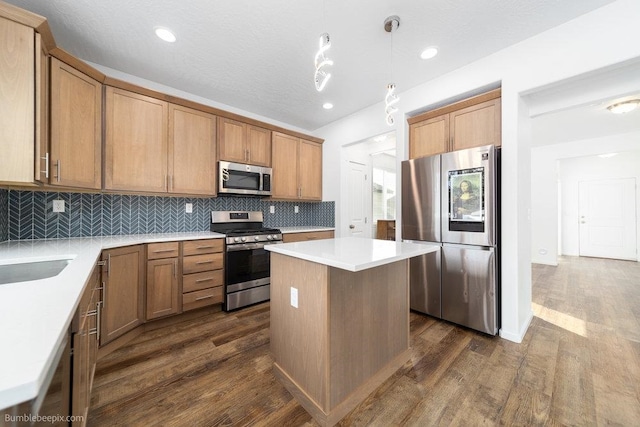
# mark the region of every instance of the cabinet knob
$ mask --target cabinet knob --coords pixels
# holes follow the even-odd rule
[[[355,225],[351,224],[349,226],[350,229],[354,229],[355,227]]]

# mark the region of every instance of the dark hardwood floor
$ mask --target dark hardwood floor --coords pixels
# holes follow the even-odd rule
[[[340,422],[341,426],[514,425],[640,425],[640,263],[564,256],[557,267],[534,265],[532,270],[534,318],[522,344],[518,344],[472,331],[416,313],[411,314],[412,358],[405,365]],[[249,425],[282,426],[317,425],[274,377],[269,346],[269,304],[265,303],[229,314],[204,312],[189,316],[179,323],[143,333],[127,345],[99,360],[88,423],[92,426],[245,426]]]

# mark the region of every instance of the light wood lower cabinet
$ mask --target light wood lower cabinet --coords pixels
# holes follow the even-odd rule
[[[183,255],[182,264],[182,310],[185,311],[223,302],[224,266],[224,239],[210,239],[181,242]]]
[[[179,242],[169,242],[163,243],[147,244],[147,251],[146,301],[146,320],[150,320],[178,313],[181,312],[179,302],[180,297],[179,284]]]
[[[327,239],[334,238],[334,231],[333,230],[329,231],[304,232],[290,233],[283,233],[283,243],[287,243],[303,241],[314,240]]]
[[[145,264],[144,245],[137,245],[106,250],[102,254],[102,285],[103,289],[100,344],[103,345],[121,336],[144,322],[144,270]]]
[[[97,335],[98,331],[97,325],[99,313],[100,277],[100,270],[97,266],[92,273],[90,280],[82,296],[81,301],[72,324],[73,350],[73,366],[71,384],[71,414],[77,417],[73,422],[72,426],[82,426],[86,425],[97,358],[98,339]]]

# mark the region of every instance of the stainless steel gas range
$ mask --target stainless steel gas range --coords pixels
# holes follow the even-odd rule
[[[225,285],[224,310],[229,311],[270,299],[270,253],[263,248],[267,245],[282,243],[281,230],[263,227],[263,214],[259,211],[212,211],[210,231],[226,234],[225,269]]]

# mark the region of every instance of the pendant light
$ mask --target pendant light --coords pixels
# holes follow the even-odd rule
[[[322,69],[332,65],[333,65],[333,61],[325,57],[325,53],[331,46],[330,37],[328,33],[323,33],[320,37],[319,44],[319,48],[315,56],[315,70],[314,77],[315,87],[318,92],[322,91],[331,77],[330,73]]]
[[[399,110],[395,105],[399,102],[399,98],[396,92],[396,87],[395,83],[389,83],[387,86],[387,92],[385,98],[385,121],[388,126],[394,126],[394,119],[393,115]],[[393,15],[386,18],[384,22],[384,30],[392,34],[391,49],[391,77],[393,80],[393,31],[398,29],[400,23],[400,19],[397,15]]]

